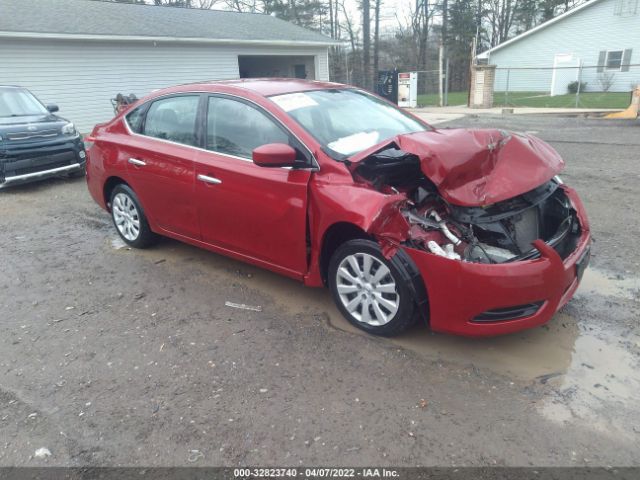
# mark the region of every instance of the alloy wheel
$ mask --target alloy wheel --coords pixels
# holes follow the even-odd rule
[[[140,217],[136,205],[130,197],[124,193],[120,192],[115,195],[113,199],[112,212],[115,224],[122,236],[129,241],[134,241],[138,238],[140,231]]]
[[[384,325],[391,321],[397,312],[400,304],[400,297],[397,291],[395,280],[387,266],[377,258],[365,253],[356,253],[346,256],[340,263],[336,272],[336,284],[337,292],[344,307],[357,321],[373,326],[379,326]]]

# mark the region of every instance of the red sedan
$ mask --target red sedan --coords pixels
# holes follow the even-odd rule
[[[373,334],[393,336],[422,318],[435,331],[474,336],[504,334],[543,324],[572,297],[589,260],[590,242],[589,224],[579,197],[556,176],[565,165],[555,149],[533,136],[497,130],[434,129],[420,119],[371,94],[349,86],[292,79],[255,79],[184,85],[155,92],[105,124],[98,125],[86,140],[88,188],[97,203],[111,213],[117,232],[128,245],[139,248],[148,246],[161,234],[257,265],[317,287],[327,284],[339,309],[351,323]]]

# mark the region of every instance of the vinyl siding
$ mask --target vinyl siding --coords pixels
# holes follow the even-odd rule
[[[630,60],[631,65],[640,64],[640,7],[635,15],[627,16],[614,15],[614,10],[619,0],[601,0],[561,20],[498,50],[489,53],[489,63],[497,65],[496,91],[505,90],[507,77],[505,67],[538,67],[540,70],[510,70],[509,75],[509,89],[513,91],[533,91],[546,92],[550,90],[555,54],[570,54],[582,61],[584,66],[582,80],[587,82],[587,91],[601,90],[598,78],[597,66],[600,52],[604,50],[623,50],[632,49]],[[628,72],[606,70],[614,74],[614,83],[610,91],[629,91],[633,83],[640,83],[640,66],[632,66]],[[577,79],[577,70],[560,72],[564,83]]]
[[[177,84],[209,80],[239,78],[238,55],[314,55],[316,79],[328,80],[328,66],[326,60],[326,48],[297,48],[196,45],[181,45],[146,43],[55,41],[0,39],[0,84],[19,85],[28,88],[45,104],[56,103],[60,108],[60,115],[74,122],[81,132],[90,132],[95,124],[109,120],[114,114],[109,100],[119,93],[134,93],[140,98],[154,90]]]

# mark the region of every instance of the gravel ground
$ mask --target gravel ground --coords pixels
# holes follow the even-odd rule
[[[442,126],[496,126],[536,133],[558,149],[568,163],[563,179],[578,189],[588,209],[596,242],[592,264],[575,299],[545,327],[496,339],[473,340],[431,334],[421,325],[396,340],[374,338],[353,330],[341,319],[326,290],[305,288],[293,281],[168,239],[146,252],[129,250],[118,240],[107,213],[93,203],[82,180],[55,179],[0,192],[0,407],[0,466],[30,466],[333,465],[515,465],[640,465],[639,442],[640,271],[637,206],[640,202],[639,123],[570,118],[509,116],[505,117],[466,117]],[[261,313],[225,307],[225,301],[262,306]],[[38,448],[47,447],[53,455],[40,459],[33,455]]]

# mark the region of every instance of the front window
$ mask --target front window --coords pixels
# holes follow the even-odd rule
[[[29,91],[17,88],[6,88],[0,87],[0,117],[15,117],[35,115],[41,115],[49,113],[46,109]]]
[[[284,110],[317,140],[324,148],[329,150],[336,158],[345,158],[398,135],[428,130],[428,126],[411,117],[399,109],[375,97],[355,89],[311,91],[273,96],[269,98]]]
[[[252,106],[236,100],[220,97],[210,97],[208,108],[207,133],[207,149],[224,154],[250,159],[252,158],[252,151],[259,146],[272,143],[289,143],[289,136],[272,120]]]

